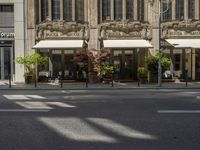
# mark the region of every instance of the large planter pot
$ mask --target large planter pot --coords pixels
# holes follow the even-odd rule
[[[27,84],[31,84],[32,82],[33,76],[26,76],[25,79],[25,83]]]
[[[150,76],[150,82],[155,83],[159,82],[158,81],[158,74],[156,73],[151,73]]]
[[[89,82],[90,83],[97,83],[98,82],[97,73],[94,73],[92,72],[88,74]]]
[[[147,77],[139,77],[139,80],[141,84],[146,84],[148,82]]]

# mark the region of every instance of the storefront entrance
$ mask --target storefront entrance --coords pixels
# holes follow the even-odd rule
[[[76,54],[76,50],[39,50],[39,52],[41,55],[49,57],[49,61],[48,65],[44,66],[39,66],[38,70],[39,72],[39,81],[42,81],[43,79],[44,73],[42,72],[46,72],[45,76],[47,74],[49,75],[47,76],[53,79],[58,78],[59,78],[62,76],[63,76],[63,80],[80,81],[84,81],[86,77],[86,74],[84,70],[84,66],[81,64],[76,63],[76,62],[74,59],[74,58]]]
[[[11,47],[0,47],[0,65],[1,63],[0,68],[1,71],[0,76],[0,80],[7,80],[9,79],[9,75],[11,75],[12,78],[13,72],[13,48]]]
[[[196,78],[194,79],[199,80],[200,80],[200,49],[197,49],[196,52],[196,59],[195,57],[196,62],[195,66],[196,70],[195,73],[196,74]]]
[[[112,50],[112,57],[111,59],[112,63],[114,66],[115,67],[114,80],[137,80],[137,74],[138,58],[137,59],[138,55],[137,49],[133,49],[135,50]]]

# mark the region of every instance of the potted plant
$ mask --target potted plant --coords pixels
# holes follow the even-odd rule
[[[154,80],[152,81],[157,82],[158,70],[158,63],[159,59],[158,54],[157,52],[155,56],[151,56],[146,59],[146,62],[148,71],[150,71],[151,80]],[[169,70],[170,64],[170,59],[165,56],[167,55],[161,54],[160,58],[161,62],[162,72],[163,74],[168,68]]]
[[[108,83],[112,80],[113,70],[114,72],[114,67],[110,65],[102,65],[104,66],[99,66],[98,71],[98,75],[101,81],[103,81],[107,83],[108,81]]]
[[[137,70],[137,75],[140,82],[144,84],[145,83],[147,82],[148,70],[144,67],[139,67]]]
[[[34,54],[27,55],[23,57],[17,57],[16,59],[16,63],[21,64],[25,66],[25,74],[24,72],[25,79],[25,83],[29,84],[30,83],[31,83],[35,76],[35,72],[36,74],[35,70],[38,64],[39,65],[46,64],[48,61],[48,57],[44,56],[46,57],[40,55],[39,53],[32,53]]]

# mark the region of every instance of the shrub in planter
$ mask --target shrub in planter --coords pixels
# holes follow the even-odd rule
[[[44,57],[37,53],[32,53],[34,54],[27,55],[23,57],[17,57],[16,59],[16,63],[21,64],[25,66],[25,72],[24,74],[25,78],[25,82],[27,83],[31,83],[35,76],[35,71],[36,65],[46,64],[48,61],[48,57]]]
[[[148,70],[144,67],[140,67],[137,69],[137,73],[138,79],[139,79],[141,83],[146,83],[147,82]]]

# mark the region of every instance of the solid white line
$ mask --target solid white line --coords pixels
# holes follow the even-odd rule
[[[196,113],[200,113],[200,110],[158,110],[158,113],[190,113],[188,114]]]
[[[41,110],[37,109],[0,109],[0,112],[48,112],[51,110],[47,110],[39,109]]]

